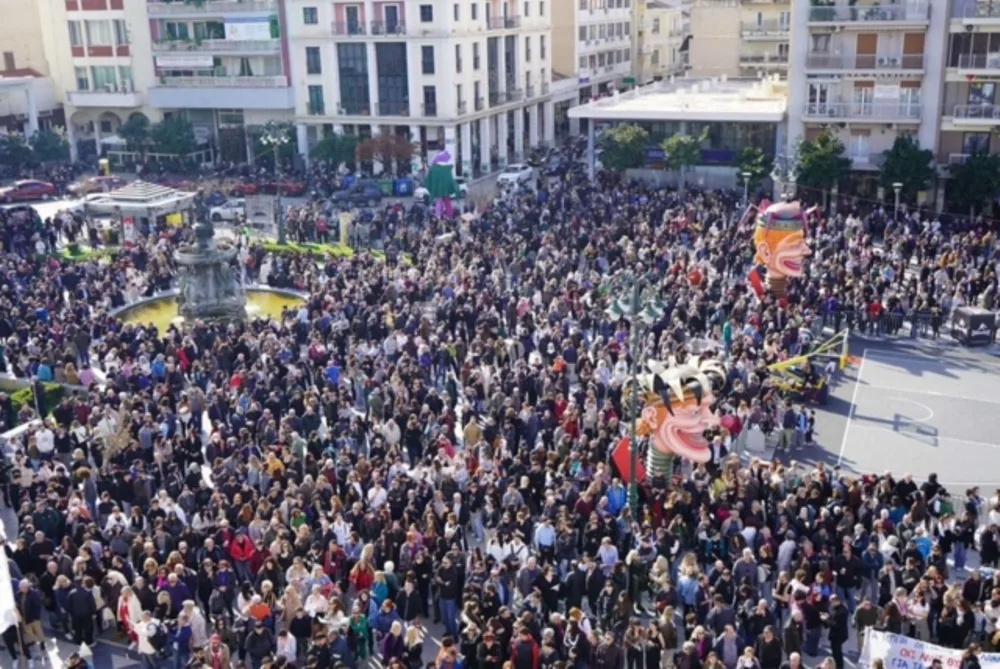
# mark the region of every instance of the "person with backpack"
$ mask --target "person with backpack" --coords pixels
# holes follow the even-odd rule
[[[168,637],[166,631],[161,622],[153,617],[151,611],[143,611],[141,622],[135,627],[138,643],[138,650],[146,667],[153,669],[158,667],[159,654],[168,645]]]

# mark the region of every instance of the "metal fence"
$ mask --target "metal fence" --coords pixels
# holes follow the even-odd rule
[[[868,313],[852,309],[840,309],[819,314],[811,323],[811,329],[816,336],[822,336],[824,329],[829,328],[836,332],[846,328],[852,333],[876,337],[926,339],[936,340],[949,334],[948,317],[944,313],[929,311],[900,311],[886,312],[874,318]]]

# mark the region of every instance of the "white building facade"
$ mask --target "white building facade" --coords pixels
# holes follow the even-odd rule
[[[472,3],[431,0],[332,2],[319,3],[314,0],[286,0],[289,51],[299,149],[307,158],[309,148],[333,132],[368,137],[388,132],[409,138],[426,160],[442,149],[455,156],[457,170],[468,177],[483,174],[524,158],[531,146],[551,140],[554,130],[550,97],[552,45],[550,0],[492,0]]]

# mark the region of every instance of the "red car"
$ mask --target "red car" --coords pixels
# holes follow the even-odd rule
[[[243,182],[235,185],[232,189],[231,194],[235,196],[242,197],[252,195],[256,195],[259,191],[259,187],[256,183],[248,182]]]
[[[76,196],[81,197],[84,195],[95,193],[108,192],[121,188],[127,184],[126,180],[113,176],[97,176],[84,179],[68,187],[67,191]]]
[[[269,194],[276,194],[280,190],[281,195],[296,197],[304,195],[307,189],[304,183],[291,179],[286,178],[280,181],[269,181],[261,185],[261,192]]]
[[[7,203],[18,201],[46,200],[57,195],[57,189],[52,183],[32,180],[24,180],[15,182],[12,186],[4,188],[0,188],[0,201]]]

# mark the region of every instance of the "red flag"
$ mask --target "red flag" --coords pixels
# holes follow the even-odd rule
[[[613,450],[612,455],[612,461],[617,469],[623,481],[630,481],[631,469],[630,439],[624,436]],[[644,464],[641,460],[637,460],[636,475],[636,479],[637,483],[642,484],[646,477],[646,472]]]
[[[748,280],[752,288],[759,298],[762,298],[765,293],[765,287],[763,281],[756,267],[749,272]]]

